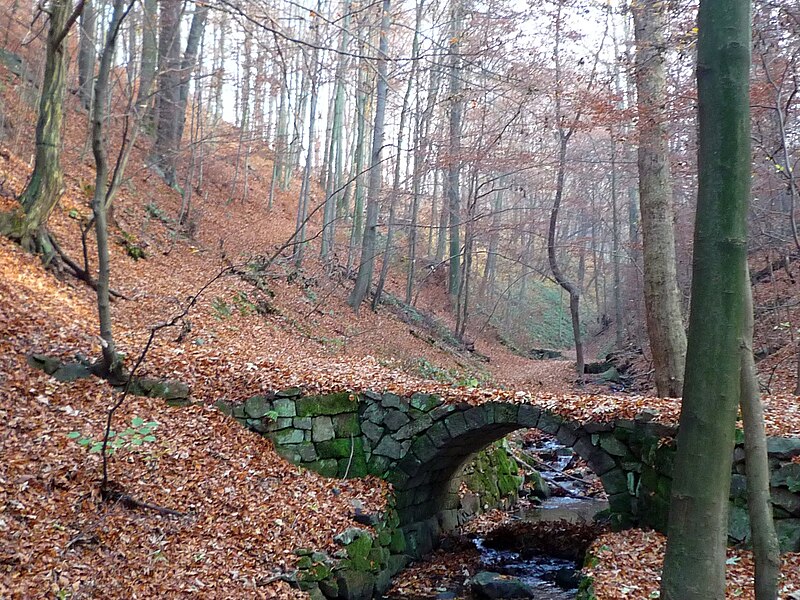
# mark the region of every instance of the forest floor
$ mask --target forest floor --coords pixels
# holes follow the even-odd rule
[[[332,481],[284,462],[265,439],[238,426],[211,406],[219,399],[238,401],[262,391],[297,385],[311,391],[376,388],[401,391],[434,390],[449,398],[477,402],[500,397],[551,403],[574,415],[616,414],[658,403],[666,420],[677,418],[677,403],[638,396],[607,396],[608,388],[596,384],[577,394],[570,361],[535,361],[512,354],[489,329],[469,331],[478,353],[465,352],[421,325],[398,318],[398,310],[388,305],[354,314],[346,302],[350,280],[332,275],[310,250],[301,271],[295,268],[287,250],[278,253],[255,287],[235,267],[275,253],[294,232],[297,186],[279,194],[270,212],[266,205],[269,162],[253,157],[249,199],[231,198],[227,184],[232,178],[231,145],[221,144],[206,166],[204,189],[196,190],[191,237],[175,233],[181,197],[146,168],[147,139],[141,138],[132,158],[128,180],[115,202],[111,257],[112,287],[126,297],[113,303],[114,336],[129,365],[140,354],[151,328],[181,312],[194,294],[222,271],[237,271],[215,280],[177,328],[161,332],[142,366],[142,374],[188,383],[195,405],[170,408],[161,400],[130,396],[116,417],[120,429],[136,418],[157,422],[154,442],[117,453],[110,462],[110,478],[132,498],[183,513],[175,517],[104,502],[97,495],[100,459],[68,437],[72,431],[97,440],[115,393],[105,381],[90,379],[62,383],[27,365],[25,357],[34,352],[67,358],[100,356],[94,291],[85,284],[53,272],[9,242],[0,239],[0,567],[0,598],[121,598],[189,595],[211,598],[302,597],[280,578],[292,569],[296,547],[333,550],[333,535],[353,525],[354,506],[380,509],[389,487],[378,479]],[[49,224],[67,255],[82,260],[81,230],[89,220],[94,165],[86,145],[87,116],[72,108],[65,129],[65,194]],[[0,145],[0,210],[12,209],[30,171],[33,105],[17,93],[15,77],[2,70],[3,141]],[[637,591],[620,595],[644,573],[657,573],[661,540],[651,534],[624,534],[601,540],[603,548],[617,548],[614,567],[596,572],[601,598],[640,597]],[[762,361],[773,392],[768,401],[770,432],[800,435],[800,415],[795,397],[786,393],[792,386],[792,346],[785,341]],[[440,274],[435,274],[422,286],[416,307],[452,328]],[[763,346],[773,348],[777,334],[794,333],[763,326]],[[401,273],[392,273],[387,288],[398,296],[404,284]],[[770,298],[791,293],[793,281],[786,280],[783,290],[769,289]],[[733,565],[735,586],[748,586],[736,569],[745,559]],[[793,556],[789,573],[800,579],[800,566]],[[130,254],[133,246],[146,255],[136,261]]]

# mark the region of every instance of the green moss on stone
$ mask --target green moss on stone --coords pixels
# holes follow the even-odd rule
[[[348,412],[357,412],[357,402],[351,398],[350,394],[346,392],[316,396],[308,396],[297,399],[295,404],[296,408],[297,416],[335,415]]]
[[[333,427],[337,437],[342,437],[359,436],[361,433],[359,425],[358,418],[356,413],[344,413],[333,416]]]

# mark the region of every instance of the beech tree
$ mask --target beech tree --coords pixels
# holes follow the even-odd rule
[[[33,172],[19,200],[23,211],[0,215],[0,232],[18,241],[26,250],[42,254],[44,260],[49,262],[54,252],[53,245],[46,228],[48,218],[63,194],[63,174],[61,166],[62,130],[67,71],[66,66],[66,38],[70,29],[79,15],[78,11],[72,12],[72,0],[51,0],[45,10],[50,15],[46,44],[46,57],[36,130],[36,148]]]
[[[644,291],[647,326],[657,391],[660,396],[677,397],[682,394],[686,343],[676,271],[675,244],[667,122],[666,78],[664,37],[666,4],[665,0],[635,0],[630,4],[635,26],[636,52],[635,74],[638,106],[638,150],[639,196],[643,245]]]
[[[735,424],[741,389],[742,343],[746,308],[742,290],[746,287],[747,223],[751,168],[749,107],[750,31],[750,0],[701,0],[698,15],[697,81],[699,114],[699,170],[692,287],[685,380],[669,513],[668,538],[661,585],[661,597],[667,600],[723,600],[725,596],[725,552],[727,537],[727,513]]]

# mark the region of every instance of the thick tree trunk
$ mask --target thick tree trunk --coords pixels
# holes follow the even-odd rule
[[[180,0],[160,0],[160,16],[158,92],[156,97],[157,119],[157,136],[153,152],[156,165],[160,168],[167,183],[174,186],[177,182],[176,175],[177,154],[179,149],[178,128],[180,97],[180,21],[182,4]]]
[[[350,305],[356,313],[367,295],[371,284],[376,250],[377,221],[379,209],[379,197],[381,189],[381,170],[386,100],[388,90],[387,71],[388,41],[390,25],[391,0],[383,0],[381,24],[379,39],[376,91],[375,118],[373,131],[367,202],[367,214],[362,246],[361,258],[354,287],[348,299]]]
[[[142,0],[142,32],[141,63],[136,104],[140,107],[151,106],[150,95],[155,77],[158,57],[157,33],[158,27],[158,5],[157,0]]]
[[[60,161],[62,142],[61,132],[64,112],[64,99],[66,87],[66,54],[65,31],[71,11],[72,0],[54,0],[49,4],[50,18],[46,46],[47,52],[36,131],[36,149],[33,173],[19,200],[23,210],[22,214],[15,213],[3,215],[0,221],[0,232],[20,242],[23,247],[30,251],[40,252],[46,261],[53,253],[46,230],[47,221],[63,192],[63,174]]]
[[[745,312],[744,291],[746,267],[747,214],[751,170],[749,105],[750,31],[750,2],[746,0],[701,0],[698,17],[699,31],[697,65],[699,117],[699,172],[691,303],[685,381],[670,505],[667,547],[662,577],[661,596],[664,600],[723,600],[725,596],[725,558],[729,490],[735,423],[741,388],[741,343]]]
[[[636,52],[636,81],[638,97],[639,133],[638,168],[644,260],[644,288],[647,326],[658,394],[662,396],[680,397],[683,386],[683,373],[686,356],[686,339],[682,317],[680,297],[677,281],[667,125],[665,55],[663,32],[666,27],[666,2],[662,0],[647,0],[631,4],[635,24]]]

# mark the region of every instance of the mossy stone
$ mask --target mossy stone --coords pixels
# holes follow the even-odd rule
[[[278,398],[273,402],[273,407],[278,417],[292,417],[296,416],[296,411],[295,402],[293,399],[285,398]]]
[[[334,431],[337,437],[342,437],[359,436],[361,432],[359,425],[358,418],[356,413],[343,413],[332,417]]]
[[[260,419],[267,416],[272,409],[272,403],[263,395],[257,395],[249,398],[245,401],[244,406],[245,413],[252,419]]]
[[[338,461],[335,459],[322,459],[306,463],[303,466],[325,477],[336,477],[338,474]]]
[[[318,455],[322,458],[345,458],[350,456],[351,448],[351,443],[350,439],[340,438],[316,443]]]
[[[402,530],[400,528],[392,530],[391,539],[389,546],[389,549],[392,554],[401,554],[405,552],[406,548],[406,540]]]
[[[349,393],[344,392],[340,393],[317,396],[308,396],[297,399],[295,404],[297,416],[335,415],[348,412],[357,412],[357,402],[351,398]]]

